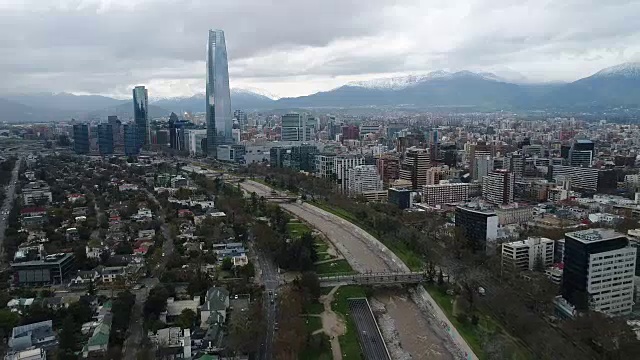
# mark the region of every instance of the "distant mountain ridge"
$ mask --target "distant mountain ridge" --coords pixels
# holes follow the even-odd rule
[[[258,110],[304,108],[392,107],[397,106],[418,108],[447,107],[492,110],[561,110],[582,111],[594,109],[608,109],[622,107],[640,108],[640,63],[627,63],[603,69],[590,76],[568,83],[542,84],[517,83],[488,72],[460,71],[456,72],[436,71],[426,74],[374,79],[349,83],[334,89],[305,96],[280,99],[261,90],[253,89],[232,89],[231,97],[233,109]],[[83,120],[98,120],[112,114],[119,115],[125,120],[131,118],[133,109],[129,100],[121,100],[95,95],[51,94],[0,95],[0,121],[48,121],[68,119],[72,117]],[[197,94],[189,97],[158,99],[150,102],[151,117],[168,116],[170,112],[205,112],[204,94]]]

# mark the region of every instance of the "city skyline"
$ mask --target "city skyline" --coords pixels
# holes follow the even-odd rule
[[[188,2],[96,1],[73,2],[64,1],[27,1],[0,5],[2,21],[0,27],[6,35],[18,26],[22,29],[20,38],[0,38],[3,53],[0,73],[5,79],[6,92],[61,92],[103,94],[126,98],[132,85],[144,83],[158,97],[190,95],[201,92],[205,85],[203,79],[202,36],[212,23],[223,28],[231,41],[229,67],[233,87],[265,89],[280,96],[297,96],[330,89],[351,81],[426,72],[442,69],[494,72],[498,75],[537,81],[567,81],[586,76],[602,68],[640,59],[640,31],[627,18],[627,14],[639,13],[640,5],[631,1],[620,1],[613,4],[594,2],[587,6],[582,2],[549,3],[544,6],[532,2],[510,5],[497,1],[457,1],[438,4],[409,1],[391,4],[381,1],[366,6],[354,1],[330,1],[321,5],[307,2],[283,2],[270,6],[259,3],[217,4]],[[144,42],[122,41],[137,30],[140,18],[149,23]],[[184,14],[167,26],[163,20],[167,14]],[[298,14],[314,14],[314,21],[310,22]],[[74,28],[63,24],[74,24],[83,29],[81,34]]]

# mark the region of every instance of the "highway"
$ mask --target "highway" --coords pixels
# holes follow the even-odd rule
[[[309,223],[315,228],[324,233],[338,248],[349,261],[353,268],[360,272],[383,272],[394,271],[397,269],[392,269],[371,246],[367,238],[368,234],[358,227],[332,214],[327,214],[320,209],[307,204],[289,203],[281,203],[280,206],[291,213]],[[271,195],[271,188],[259,183],[248,180],[240,183],[241,187],[250,193],[255,191],[258,196],[263,196],[267,197]]]
[[[9,183],[5,188],[6,197],[0,211],[0,268],[4,268],[4,266],[1,266],[5,260],[4,255],[4,244],[5,232],[8,218],[14,202],[16,186],[18,178],[20,166],[23,160],[22,156],[17,159],[14,169],[13,168],[12,177]]]
[[[358,332],[358,336],[364,356],[368,360],[392,360],[383,339],[368,302],[366,298],[348,299],[349,310],[356,326]]]
[[[146,287],[133,291],[136,296],[136,301],[132,310],[128,334],[123,347],[123,359],[128,360],[136,360],[138,351],[142,345],[143,333],[143,323],[142,310],[150,289],[159,283],[159,280],[166,266],[167,262],[174,250],[174,243],[167,225],[165,221],[165,213],[156,214],[162,223],[161,227],[161,231],[164,238],[162,261],[152,271],[153,277],[141,279],[141,283]],[[163,210],[154,194],[144,189],[148,197],[158,205]]]

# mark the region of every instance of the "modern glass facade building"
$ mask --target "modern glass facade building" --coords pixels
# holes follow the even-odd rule
[[[137,137],[138,130],[136,124],[124,124],[124,148],[126,156],[137,156],[139,153],[139,148],[138,144]]]
[[[102,155],[109,155],[113,154],[114,143],[113,138],[114,138],[113,133],[113,128],[111,124],[98,124],[98,141],[99,153]]]
[[[208,154],[215,157],[216,150],[218,145],[233,143],[232,131],[233,123],[230,95],[227,55],[224,33],[222,30],[210,30],[207,46],[206,73],[206,112],[207,134],[207,144]]]
[[[149,145],[151,143],[150,138],[150,130],[148,112],[148,90],[143,86],[136,86],[133,90],[134,120],[137,131],[137,143],[139,148],[145,145]]]
[[[89,127],[85,124],[74,124],[73,127],[74,151],[78,154],[88,154],[90,150],[89,133]]]

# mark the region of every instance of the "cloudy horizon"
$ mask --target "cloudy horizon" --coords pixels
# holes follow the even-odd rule
[[[442,70],[488,71],[513,80],[536,82],[571,81],[593,74],[603,68],[640,60],[640,30],[632,15],[640,13],[640,2],[617,0],[602,2],[592,0],[538,1],[483,0],[385,1],[327,0],[323,1],[283,0],[270,4],[257,0],[0,0],[0,75],[3,79],[0,93],[33,92],[62,92],[128,97],[134,85],[144,84],[152,97],[187,96],[204,91],[205,53],[208,28],[224,29],[228,49],[231,86],[237,88],[258,88],[281,97],[298,96],[332,89],[348,82]]]

